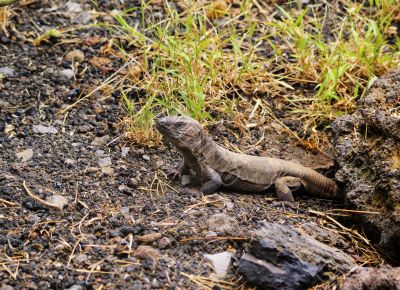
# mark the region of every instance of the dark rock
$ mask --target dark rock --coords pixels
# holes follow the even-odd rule
[[[340,289],[345,290],[356,290],[360,289],[367,290],[376,290],[383,289],[400,290],[400,267],[396,268],[387,267],[375,268],[362,268],[360,267],[351,273],[345,281],[343,285]]]
[[[307,234],[296,231],[282,225],[266,223],[256,232],[256,236],[252,239],[247,253],[243,255],[239,265],[239,270],[246,278],[251,283],[256,285],[262,289],[303,289],[313,285],[329,278],[328,273],[332,272],[339,275],[347,272],[357,265],[350,256],[339,250],[319,242]]]
[[[135,233],[135,229],[131,226],[122,226],[119,231],[120,231],[122,235],[127,235],[131,233],[133,234]]]
[[[130,178],[129,181],[129,186],[132,188],[136,188],[138,185],[138,181],[134,178]]]
[[[122,226],[120,229],[121,234],[126,235],[130,234],[131,233],[136,235],[137,234],[141,233],[143,230],[143,228],[139,225],[134,226],[136,227],[128,226]]]
[[[375,82],[366,96],[359,101],[359,107],[355,113],[338,118],[331,126],[336,135],[334,139],[335,154],[340,168],[336,174],[336,178],[343,183],[347,202],[352,207],[360,210],[380,212],[378,214],[360,215],[358,221],[369,238],[389,256],[395,259],[400,259],[400,198],[400,117],[398,112],[400,104],[400,70],[386,75]]]
[[[109,236],[113,238],[114,237],[115,237],[119,236],[120,232],[121,231],[114,230],[110,230],[109,232]]]

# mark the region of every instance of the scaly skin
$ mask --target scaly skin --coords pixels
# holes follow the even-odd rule
[[[334,181],[309,168],[296,163],[280,159],[254,156],[232,152],[218,145],[207,136],[199,123],[188,117],[173,116],[162,118],[157,121],[156,126],[163,136],[173,144],[184,156],[183,162],[176,172],[177,177],[192,171],[201,183],[201,191],[205,194],[212,194],[221,187],[243,192],[256,193],[265,192],[274,185],[279,200],[293,202],[294,200],[290,186],[298,181],[305,187],[306,191],[318,196],[331,199],[343,199],[343,195]]]

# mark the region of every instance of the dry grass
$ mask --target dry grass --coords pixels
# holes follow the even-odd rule
[[[318,146],[319,137],[317,129],[323,128],[339,115],[354,110],[357,99],[363,96],[375,78],[399,66],[400,54],[400,44],[394,24],[399,18],[400,10],[395,0],[371,1],[367,3],[339,0],[331,3],[325,2],[303,7],[297,2],[280,7],[256,1],[179,1],[175,6],[167,2],[161,3],[163,16],[159,19],[153,18],[155,6],[150,2],[143,1],[140,9],[133,8],[114,15],[117,25],[103,24],[111,30],[114,38],[107,50],[132,62],[124,76],[125,86],[121,86],[122,101],[129,116],[124,122],[133,140],[137,142],[152,143],[157,138],[152,129],[153,120],[160,114],[187,114],[205,123],[217,116],[237,123],[238,127],[246,127],[246,121],[253,111],[257,99],[278,102],[280,110],[287,111],[286,117],[298,118],[303,124],[303,132],[312,137],[308,142]],[[267,120],[253,116],[253,124],[260,125]],[[135,22],[134,13],[142,14],[142,20]]]
[[[9,21],[9,17],[11,16],[11,8],[7,6],[3,7],[0,7],[0,29],[7,37],[8,35],[8,31],[7,29]]]
[[[181,272],[181,275],[187,278],[191,281],[200,289],[204,289],[209,290],[214,289],[235,290],[254,289],[247,286],[246,286],[244,282],[239,279],[235,280],[227,281],[220,279],[215,279],[198,275],[194,275],[188,274]]]

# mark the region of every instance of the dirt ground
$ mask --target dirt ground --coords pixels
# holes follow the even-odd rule
[[[107,55],[112,61],[108,70],[100,69],[90,62],[93,57],[101,55],[102,41],[94,45],[89,40],[108,38],[107,30],[98,27],[70,31],[63,40],[35,46],[30,41],[36,37],[34,32],[43,33],[50,27],[70,27],[78,21],[65,12],[66,7],[58,1],[38,1],[30,5],[16,8],[7,35],[0,33],[0,67],[7,67],[13,70],[0,81],[0,283],[20,289],[96,289],[159,289],[163,288],[198,289],[193,277],[210,277],[214,272],[203,256],[228,250],[234,252],[236,261],[240,258],[253,231],[262,220],[295,225],[320,220],[306,213],[307,208],[322,211],[343,206],[334,202],[307,197],[298,197],[301,209],[296,211],[275,204],[271,195],[247,195],[224,191],[212,197],[203,197],[166,178],[165,173],[177,164],[181,157],[168,143],[150,148],[131,144],[124,136],[123,127],[116,126],[125,115],[117,93],[103,99],[99,93],[63,114],[59,114],[60,110],[75,102],[81,92],[87,92],[96,87],[123,64],[121,60]],[[228,124],[217,123],[207,129],[222,144],[225,137],[236,147],[247,153],[295,160],[332,175],[333,163],[328,153],[311,153],[295,145],[298,141],[273,122],[264,128],[254,128],[249,136],[238,139],[239,131]],[[221,235],[222,239],[204,239],[211,235],[206,222],[209,217],[218,213],[225,213],[237,221],[238,229],[232,237]],[[65,71],[72,64],[64,57],[75,48],[84,52],[84,59],[80,61],[81,73],[69,79]],[[48,208],[28,195],[28,191],[42,199],[57,194],[67,198],[67,204],[63,210]],[[236,270],[237,263],[233,263],[227,279],[238,285],[242,284]],[[40,133],[34,125],[52,126],[50,132]],[[140,241],[140,236],[157,233],[150,242]],[[356,257],[355,249],[349,242],[344,250]],[[93,5],[89,0],[81,3],[87,10]],[[144,244],[151,246],[137,248]]]

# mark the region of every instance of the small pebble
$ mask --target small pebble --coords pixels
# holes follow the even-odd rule
[[[80,254],[74,257],[74,261],[78,263],[83,263],[87,261],[88,259],[87,255],[85,254]]]
[[[110,230],[109,232],[109,236],[113,238],[119,236],[120,235],[120,231],[116,230]]]
[[[130,178],[129,181],[129,186],[132,188],[136,188],[138,185],[138,181],[134,178]]]
[[[86,133],[92,130],[92,127],[89,125],[81,125],[83,126],[79,126],[77,129],[78,132],[81,133]]]
[[[64,161],[65,164],[71,165],[76,163],[75,160],[68,158],[67,157]]]
[[[219,235],[217,233],[213,231],[210,231],[206,233],[205,237],[215,237]]]
[[[34,132],[36,133],[45,134],[54,134],[58,133],[58,130],[53,126],[34,125],[33,125],[32,127]]]
[[[14,288],[12,286],[5,284],[1,284],[0,286],[0,290],[13,290]]]
[[[92,19],[92,15],[89,13],[85,11],[82,12],[72,20],[72,23],[80,24],[84,25],[88,24],[91,20]]]
[[[73,78],[74,76],[75,75],[73,70],[71,69],[64,69],[59,72],[59,77],[60,75],[61,79],[65,80],[69,80]]]
[[[238,229],[238,223],[234,218],[229,216],[225,214],[216,214],[212,216],[207,220],[207,223],[209,231],[213,231],[219,233],[223,233],[233,235]]]
[[[79,285],[75,285],[71,286],[72,287],[65,289],[68,290],[83,290],[83,287]]]
[[[160,286],[160,284],[156,278],[154,278],[151,283],[152,286],[155,290],[155,288],[159,288]]]
[[[106,135],[101,137],[96,137],[91,143],[91,145],[96,146],[98,147],[106,144],[110,138],[110,136]]]
[[[156,163],[156,169],[158,169],[162,167],[164,163],[164,161],[162,160],[157,160]]]
[[[129,233],[135,234],[136,230],[131,226],[123,226],[118,230],[120,231],[122,235],[126,235],[131,234]]]
[[[121,149],[121,153],[122,157],[126,157],[130,150],[130,148],[128,147],[122,147]]]
[[[100,167],[104,167],[111,166],[112,164],[111,157],[104,157],[106,158],[102,158],[98,160],[98,164]]]
[[[72,1],[68,1],[65,5],[66,11],[72,13],[78,13],[82,12],[82,8],[80,4]]]
[[[67,204],[68,204],[68,200],[64,196],[58,195],[53,195],[46,198],[46,202],[47,202],[57,207],[62,208]]]
[[[159,240],[161,238],[161,234],[159,233],[152,233],[137,237],[138,242],[149,243]]]
[[[230,202],[226,202],[225,205],[225,207],[229,210],[233,210],[234,208],[234,203],[229,201]]]
[[[124,215],[129,214],[130,210],[129,207],[121,207],[120,212],[123,216]]]
[[[14,69],[13,69],[9,67],[0,67],[0,74],[1,74],[5,77],[12,77],[16,74],[14,74]]]
[[[20,152],[16,153],[16,157],[22,162],[26,162],[30,160],[33,156],[33,149],[29,148],[29,149],[24,150]]]
[[[85,57],[84,53],[81,50],[75,49],[66,54],[65,59],[67,61],[73,62],[76,61],[80,62],[84,61]]]
[[[134,256],[141,259],[146,259],[151,258],[155,264],[156,261],[157,262],[160,257],[160,255],[157,249],[154,249],[153,247],[145,245],[140,245],[136,250],[134,253]]]
[[[106,166],[101,168],[103,174],[107,175],[108,176],[113,176],[114,172],[114,169],[113,168],[109,166]]]
[[[158,242],[158,248],[161,249],[166,249],[170,247],[172,243],[170,239],[167,237],[162,237]]]

